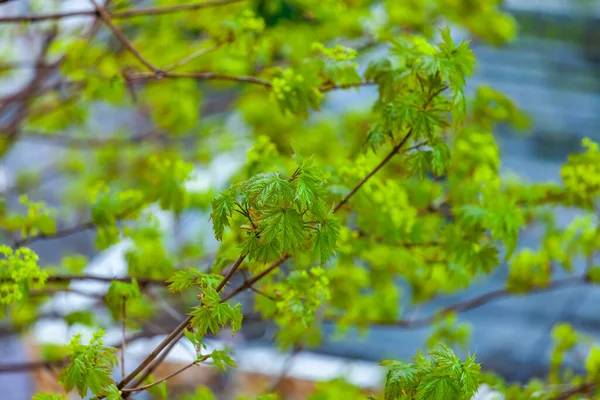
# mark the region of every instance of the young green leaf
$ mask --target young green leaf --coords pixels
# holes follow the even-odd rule
[[[212,201],[213,210],[210,216],[213,223],[213,228],[215,236],[217,240],[222,240],[223,231],[225,226],[230,226],[231,222],[231,218],[234,211],[235,199],[231,191],[225,191]]]
[[[338,219],[332,215],[331,215],[318,227],[312,242],[314,258],[322,265],[326,263],[333,254],[334,256],[336,249],[336,244],[338,239],[340,228],[340,224]]]

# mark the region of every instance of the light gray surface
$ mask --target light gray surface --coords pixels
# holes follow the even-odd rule
[[[30,399],[33,395],[31,383],[27,375],[23,374],[0,374],[0,399],[5,400],[21,400]],[[0,343],[0,359],[2,364],[15,363],[23,362],[26,358],[26,352],[24,348],[24,344],[18,340],[1,338]]]

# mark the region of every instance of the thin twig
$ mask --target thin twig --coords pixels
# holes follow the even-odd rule
[[[102,7],[97,4],[95,0],[90,0],[91,4],[92,3],[102,19],[109,28],[117,38],[129,52],[143,64],[148,69],[156,74],[160,73],[160,70],[154,66],[141,55],[141,54],[132,44],[118,27],[112,23],[110,14]]]
[[[115,281],[121,282],[130,283],[135,280],[140,284],[143,285],[151,284],[161,286],[166,286],[167,282],[162,280],[145,278],[117,277],[108,277],[93,275],[57,275],[55,276],[50,276],[46,281],[47,283],[60,282],[65,282],[87,280],[98,281],[102,282],[111,283]]]
[[[172,341],[180,337],[191,321],[192,316],[188,316],[183,322],[162,341],[140,365],[122,381],[116,385],[121,389],[128,383],[146,366]],[[408,140],[413,130],[410,130],[400,143],[394,147],[390,153],[385,157],[383,161],[376,166],[354,189],[350,191],[338,205],[333,209],[334,214],[374,175],[399,151]],[[291,256],[285,255],[262,272],[233,291],[220,301],[224,302],[253,285],[258,281],[284,263]],[[216,290],[220,291],[223,288],[246,256],[242,254],[221,282]],[[429,98],[425,106],[434,99],[436,93]],[[445,86],[439,92],[443,91]]]
[[[153,360],[142,372],[139,377],[132,381],[130,388],[134,388],[136,387],[146,380],[146,378],[152,374],[164,361],[168,355],[178,342],[183,336],[183,332],[180,332],[163,351],[160,355]],[[127,392],[122,395],[122,399],[126,399],[132,394]]]
[[[220,48],[225,42],[221,42],[211,47],[199,50],[183,58],[168,66],[163,68],[163,71],[169,72],[190,62],[197,58],[216,50]]]
[[[37,70],[30,82],[22,89],[17,93],[17,97],[24,97],[17,109],[9,113],[13,115],[12,120],[5,126],[0,128],[0,130],[5,137],[5,147],[14,143],[18,136],[20,124],[29,116],[28,114],[33,98],[40,92],[40,88],[50,73],[57,67],[61,60],[52,64],[53,69],[45,69]],[[58,30],[54,27],[45,37],[42,43],[41,50],[35,61],[38,64],[43,64],[51,46],[58,34]],[[0,113],[14,100],[4,101],[0,107]]]
[[[431,325],[437,321],[442,317],[455,312],[465,312],[487,304],[495,300],[505,297],[515,296],[516,293],[512,292],[507,289],[498,289],[484,294],[446,307],[430,316],[418,319],[404,320],[369,322],[374,325],[387,326],[394,326],[412,329],[415,328],[420,328]],[[524,295],[529,295],[551,291],[568,287],[589,284],[584,277],[571,277],[554,281],[543,287],[537,287],[533,288]]]
[[[244,0],[217,0],[215,1],[208,1],[196,3],[159,7],[150,7],[127,10],[110,14],[110,19],[121,19],[141,16],[160,15],[185,11],[189,11],[212,7],[214,7],[243,2]],[[96,17],[100,14],[93,9],[88,11],[77,11],[40,15],[4,17],[0,17],[0,23],[33,23],[50,20],[58,20],[68,18],[85,16]]]
[[[58,293],[71,293],[86,297],[99,299],[101,300],[105,299],[103,295],[95,293],[91,293],[87,291],[80,290],[69,288],[56,288],[58,289],[50,288],[44,288],[46,289],[35,290],[31,290],[28,295],[33,297],[42,296],[52,296]]]
[[[409,131],[397,145],[393,147],[392,151],[368,174],[346,195],[335,207],[333,211],[334,213],[344,206],[353,195],[374,175],[390,161],[399,151],[401,149],[411,136],[413,131],[411,128]]]
[[[96,226],[91,220],[77,225],[57,231],[52,234],[40,234],[23,238],[14,242],[12,246],[13,250],[14,250],[41,240],[46,240],[57,239],[69,236],[73,234],[96,228]],[[123,219],[141,207],[140,203],[133,206],[135,207],[130,207],[116,217],[117,220]]]
[[[587,394],[596,388],[597,384],[594,382],[588,382],[575,387],[566,391],[551,399],[552,400],[566,400],[570,399],[574,396],[583,394]]]
[[[372,86],[377,85],[377,83],[372,81],[365,81],[363,82],[358,82],[346,84],[336,85],[327,85],[319,87],[319,91],[322,92],[327,92],[339,89],[347,89],[351,88],[356,87],[356,88],[364,86]]]
[[[245,254],[240,255],[234,264],[227,273],[216,288],[217,293],[218,292],[222,290],[224,286],[228,283],[232,276],[237,270],[241,264],[244,260],[246,256]]]
[[[122,389],[122,392],[137,392],[142,391],[157,385],[185,371],[193,366],[196,366],[199,362],[204,361],[210,357],[210,355],[205,355],[200,359],[189,364],[176,371],[165,377],[155,382],[140,387],[134,388],[128,388]]]
[[[130,374],[119,382],[117,386],[120,388],[124,388],[135,376],[143,370],[145,366],[149,365],[145,372],[131,386],[136,386],[146,378],[163,360],[172,348],[183,335],[183,331],[188,327],[192,319],[192,316],[187,316],[181,324],[164,339],[142,363]],[[245,254],[242,254],[236,261],[220,282],[216,289],[217,292],[221,291],[239,267],[245,258]],[[163,353],[159,359],[155,359],[161,351]]]
[[[259,295],[261,295],[273,301],[277,301],[278,300],[274,297],[268,294],[257,289],[253,286],[249,286],[249,289]],[[244,283],[248,282],[248,277],[246,271],[247,270],[242,270],[242,273],[244,277]]]
[[[122,336],[121,357],[121,377],[124,378],[125,376],[125,362],[126,340],[126,299],[124,296],[122,300],[123,301],[122,310],[122,319],[123,317],[122,324]]]
[[[286,360],[283,367],[281,372],[278,377],[265,394],[275,393],[283,383],[289,370],[290,369],[295,358],[302,349],[301,345],[295,345],[292,351],[289,356]]]
[[[187,328],[192,319],[192,317],[188,315],[150,354],[127,376],[117,384],[119,389],[123,388],[148,365],[168,346],[170,342],[178,340],[183,335],[183,331]],[[216,290],[219,291],[225,286],[233,274],[241,264],[245,258],[245,255],[241,255],[237,260],[229,271],[224,277],[218,286]]]
[[[185,79],[208,80],[221,80],[245,83],[250,83],[260,85],[269,88],[272,86],[270,82],[251,76],[240,76],[222,73],[206,72],[186,72],[176,73],[161,71],[158,73],[135,73],[129,74],[125,77],[131,81],[143,81],[167,79]]]
[[[43,240],[57,239],[69,236],[73,234],[81,232],[86,230],[93,229],[95,226],[93,222],[89,221],[84,223],[58,231],[53,234],[48,235],[44,234],[40,234],[33,236],[26,237],[22,239],[16,241],[13,245],[13,249],[17,249],[21,247],[26,246],[38,241]]]
[[[0,365],[0,374],[7,373],[17,373],[34,370],[42,368],[46,368],[50,365],[61,366],[66,364],[69,362],[69,358],[67,357],[60,360],[46,361],[37,361],[15,364],[10,364]],[[127,343],[131,343],[135,341],[143,338],[147,338],[156,336],[157,334],[151,332],[143,331],[133,335],[126,340]],[[120,349],[123,343],[118,343],[109,347],[114,347]]]

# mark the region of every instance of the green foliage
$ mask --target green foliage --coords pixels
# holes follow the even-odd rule
[[[216,289],[217,281],[209,278],[202,280],[203,283],[201,296],[202,304],[194,308],[190,313],[192,317],[191,323],[198,335],[203,336],[209,331],[215,334],[229,324],[233,335],[241,328],[243,316],[241,310],[241,304],[232,305],[228,303],[221,302],[219,295]]]
[[[168,400],[168,393],[167,382],[165,381],[157,384],[153,376],[149,375],[144,381],[144,385],[153,385],[148,390],[149,393],[156,398],[162,400]]]
[[[81,344],[81,334],[75,335],[66,347],[67,354],[71,358],[69,364],[59,373],[59,380],[68,392],[75,388],[81,397],[85,397],[89,390],[92,394],[107,396],[112,399],[118,399],[119,394],[111,378],[112,368],[118,363],[114,348],[105,346],[102,339],[104,332],[100,330],[91,337],[89,345],[85,345]]]
[[[169,283],[169,290],[173,292],[180,292],[188,288],[197,286],[201,289],[210,287],[212,288],[217,286],[222,279],[219,275],[209,274],[205,274],[197,270],[190,268],[176,272],[173,276],[166,281]]]
[[[460,345],[463,349],[467,349],[471,335],[471,327],[467,324],[458,324],[456,314],[449,314],[445,319],[436,325],[435,325],[432,333],[427,340],[426,344],[428,349],[434,349],[441,343],[449,346]]]
[[[34,282],[43,285],[48,277],[47,272],[41,270],[38,264],[38,256],[31,250],[27,248],[20,248],[14,251],[9,247],[4,245],[0,245],[0,254],[2,257],[0,260],[0,304],[7,305],[18,303],[25,299],[29,292],[29,288]]]
[[[45,202],[41,201],[33,201],[29,199],[27,195],[21,195],[18,200],[26,210],[24,213],[4,216],[0,216],[0,222],[5,228],[8,231],[20,232],[21,236],[25,237],[30,236],[34,236],[39,234],[50,235],[54,234],[56,230],[56,221],[55,219],[56,211],[47,207]]]
[[[236,218],[235,227],[246,231],[246,238],[241,247],[250,260],[264,262],[274,261],[285,254],[292,255],[312,247],[315,260],[324,263],[335,253],[335,245],[339,230],[339,222],[327,211],[325,202],[327,183],[325,173],[314,165],[312,157],[307,159],[295,153],[296,170],[289,179],[283,179],[278,172],[260,173],[245,181],[235,184],[228,190],[223,192],[213,200],[211,217],[216,238],[221,241],[225,226],[232,226],[235,212],[244,218]],[[238,201],[237,192],[241,194]]]
[[[133,334],[162,328],[162,315],[192,317],[184,334],[197,350],[194,365],[211,360],[218,369],[236,366],[226,351],[207,352],[205,336],[240,330],[245,317],[237,296],[244,291],[244,314],[257,313],[276,329],[274,344],[283,349],[318,346],[329,339],[322,325],[332,322],[338,339],[354,328],[367,335],[370,326],[432,326],[426,341],[429,357],[419,353],[413,363],[391,362],[383,395],[385,399],[468,399],[483,380],[504,394],[507,400],[538,398],[573,385],[598,383],[598,344],[587,340],[586,375],[561,370],[567,355],[586,339],[566,324],[554,327],[549,379],[507,385],[497,377],[481,374],[472,356],[462,362],[446,345],[469,349],[470,328],[455,314],[484,302],[459,303],[413,320],[406,311],[465,289],[507,263],[506,290],[493,293],[525,295],[541,288],[551,290],[567,283],[598,284],[600,270],[595,261],[600,243],[597,203],[600,192],[600,149],[589,139],[583,140],[583,151],[567,157],[558,183],[532,183],[502,174],[501,152],[494,135],[499,124],[526,131],[530,120],[509,97],[489,86],[473,87],[471,98],[465,88],[477,65],[470,40],[503,46],[516,36],[517,25],[498,0],[276,0],[209,2],[193,10],[177,0],[157,0],[149,12],[135,1],[113,0],[106,7],[121,35],[104,22],[91,29],[72,26],[49,36],[47,54],[39,54],[39,68],[31,68],[32,83],[22,100],[5,95],[2,107],[12,113],[0,145],[0,158],[20,156],[20,140],[48,141],[61,150],[39,169],[29,165],[14,172],[15,181],[0,200],[0,236],[8,245],[0,247],[0,316],[7,328],[26,334],[56,293],[71,289],[70,282],[106,279],[86,275],[87,258],[71,253],[44,254],[42,261],[27,245],[95,230],[95,251],[125,243],[126,279],[111,281],[101,303],[61,316],[70,329],[112,327]],[[76,389],[80,395],[119,399],[120,393],[110,376],[116,366],[115,348],[103,345],[98,333],[87,346],[76,335],[69,346],[43,345],[42,357],[52,363],[70,357],[59,378],[67,390]],[[368,395],[345,381],[320,382],[309,399],[363,399]],[[27,20],[37,28],[3,27],[8,43],[21,43],[23,33],[45,33],[55,23]],[[539,245],[518,249],[520,231],[534,226],[541,232]],[[10,68],[23,64],[14,53],[3,52],[2,79],[19,81]],[[565,227],[554,218],[555,209],[566,206],[580,214]],[[168,380],[149,388],[154,398],[172,398]],[[192,400],[218,398],[205,387],[181,398]],[[31,6],[36,13],[57,13],[51,1],[39,1]],[[364,89],[350,108],[336,101],[358,88]],[[452,25],[466,38],[459,42],[440,24]],[[587,260],[585,275],[577,275],[579,260]],[[150,385],[158,381],[150,374],[139,384]],[[118,113],[108,124],[97,116]],[[212,223],[212,234],[206,234],[204,223]],[[39,400],[60,396],[38,393]],[[273,400],[277,393],[258,397]]]
[[[33,396],[32,400],[65,400],[65,397],[61,395],[56,394],[38,393]]]
[[[226,371],[228,366],[233,367],[237,366],[234,360],[228,355],[226,351],[220,350],[214,350],[210,355],[210,357],[215,364],[224,371]]]
[[[561,323],[553,327],[552,332],[552,337],[554,345],[550,358],[550,382],[560,382],[560,370],[566,353],[574,348],[577,342],[577,334],[569,324]]]
[[[125,282],[113,281],[109,287],[105,298],[107,307],[114,319],[119,320],[123,318],[123,306],[126,306],[132,303],[132,300],[139,299],[142,295],[136,279],[133,279],[131,283]],[[134,310],[130,308],[129,311],[129,316],[132,316]]]
[[[365,399],[365,394],[358,388],[342,379],[336,379],[328,382],[320,382],[316,383],[314,392],[309,396],[307,400],[324,400],[345,399],[352,400]]]
[[[279,108],[283,113],[288,112],[302,116],[308,116],[310,108],[318,110],[323,96],[318,87],[318,80],[313,76],[306,76],[299,73],[290,68],[284,70],[280,69],[273,70],[272,88],[273,98]]]
[[[420,351],[414,359],[416,363],[404,363],[393,361],[384,361],[381,365],[390,366],[386,379],[384,396],[385,400],[414,399],[449,399],[461,399],[468,400],[474,395],[479,385],[480,365],[475,362],[475,357],[468,357],[464,362],[459,359],[449,347],[443,345],[440,349],[431,351],[429,359]]]
[[[199,386],[195,391],[194,393],[186,394],[179,399],[184,400],[214,400],[218,399],[216,397],[208,387],[204,386]]]
[[[87,311],[75,311],[65,315],[65,322],[70,326],[77,324],[93,327],[95,323],[95,317],[91,312]]]
[[[82,272],[87,265],[88,261],[87,258],[81,255],[74,255],[70,256],[67,256],[62,259],[62,264],[66,270],[72,273],[77,274]]]
[[[568,161],[561,169],[561,175],[564,185],[570,196],[570,201],[576,205],[591,207],[593,200],[600,192],[600,186],[596,179],[598,168],[600,164],[600,152],[596,143],[585,137],[581,142],[586,149],[583,153],[570,155]]]

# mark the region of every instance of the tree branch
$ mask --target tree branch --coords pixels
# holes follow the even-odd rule
[[[167,282],[162,280],[145,278],[117,277],[106,277],[94,275],[57,275],[55,276],[51,276],[45,281],[49,283],[56,282],[66,282],[82,280],[87,280],[98,281],[102,282],[111,283],[115,281],[121,282],[130,283],[135,279],[139,284],[144,285],[150,284],[162,286],[166,286]]]
[[[364,86],[372,86],[377,85],[377,83],[372,81],[366,81],[364,82],[359,82],[347,84],[335,85],[327,85],[319,87],[319,91],[323,92],[327,92],[339,89],[347,89],[351,88],[356,87],[356,88]]]
[[[67,357],[60,360],[46,361],[36,361],[24,363],[0,365],[0,374],[5,373],[16,373],[25,372],[42,368],[47,368],[50,366],[62,366],[69,362],[69,358]],[[150,332],[142,331],[130,336],[126,341],[127,344],[143,338],[155,337],[157,334]],[[109,347],[113,347],[120,349],[123,343],[119,343]]]
[[[368,174],[336,205],[333,211],[334,213],[341,209],[360,188],[373,176],[391,160],[394,156],[404,145],[408,140],[412,134],[412,129],[411,128],[407,134],[404,137],[380,163]]]
[[[61,230],[54,232],[56,233],[50,235],[42,234],[26,237],[16,241],[12,246],[13,250],[21,247],[26,246],[41,240],[57,239],[69,236],[76,233],[95,228],[95,224],[90,221]]]
[[[182,336],[182,332],[186,329],[193,317],[188,316],[183,322],[162,341],[140,365],[122,381],[117,386],[121,389],[128,383],[166,347],[171,341],[176,340]],[[377,166],[352,190],[343,199],[333,210],[334,213],[338,211],[365,183],[390,161],[393,157],[404,145],[408,140],[412,133],[412,128],[407,134]],[[239,293],[252,286],[258,281],[284,263],[291,256],[285,255],[262,272],[244,283],[228,295],[223,298],[220,302],[225,302]],[[223,288],[245,257],[245,255],[241,255],[234,265],[221,282],[216,290],[220,291]],[[436,93],[428,99],[426,105],[434,99]],[[444,91],[445,87],[438,92]]]
[[[552,398],[552,400],[567,400],[572,398],[572,397],[577,395],[588,394],[596,388],[597,384],[593,382],[589,382],[580,385],[561,393],[557,396]]]
[[[69,236],[73,234],[96,228],[96,226],[91,220],[83,223],[61,230],[49,235],[44,234],[40,234],[23,238],[14,242],[11,249],[15,250],[24,246],[29,245],[38,241],[43,240],[57,239]],[[142,204],[137,204],[127,209],[123,212],[116,216],[116,220],[121,220],[141,207]]]
[[[141,383],[158,368],[158,366],[162,364],[170,352],[178,342],[183,336],[183,332],[180,332],[170,344],[165,348],[163,352],[148,365],[138,378],[132,381],[130,389],[135,388]],[[132,393],[127,391],[128,387],[123,389],[124,393],[123,392],[122,399],[127,399]]]
[[[413,329],[425,327],[434,323],[444,316],[456,312],[465,312],[480,307],[500,298],[513,296],[516,294],[505,289],[499,289],[481,295],[446,307],[430,316],[419,319],[406,320],[369,322],[374,325],[387,326],[394,326]],[[581,285],[589,284],[585,277],[572,277],[553,281],[545,287],[537,287],[532,289],[523,295],[530,295],[560,289],[567,287]]]
[[[191,367],[196,365],[200,362],[204,361],[210,357],[210,355],[205,355],[200,359],[193,362],[187,365],[165,377],[157,381],[147,385],[135,388],[128,388],[122,389],[122,392],[137,392],[142,391],[157,385],[183,372]]]
[[[94,6],[97,12],[105,23],[117,38],[130,53],[136,58],[148,69],[156,74],[160,73],[160,70],[153,65],[142,56],[141,54],[132,44],[118,27],[112,23],[111,18],[108,12],[102,7],[97,4],[95,0],[89,0]]]
[[[127,298],[123,297],[122,314],[123,321],[122,322],[122,334],[121,357],[121,378],[123,379],[125,376],[125,362],[126,340],[126,299]]]
[[[78,295],[97,299],[101,300],[105,299],[103,295],[80,290],[67,288],[59,288],[57,289],[49,288],[38,290],[30,290],[29,295],[33,297],[42,296],[52,296],[56,294],[61,292],[77,294]]]
[[[117,384],[119,389],[123,388],[161,353],[172,341],[176,342],[181,337],[183,332],[188,326],[193,317],[189,315],[152,351],[127,377]],[[233,274],[239,267],[245,258],[245,254],[242,254],[237,260],[229,271],[221,281],[216,290],[219,291],[225,286]]]
[[[238,76],[229,74],[209,72],[185,72],[177,73],[162,71],[157,72],[159,73],[132,73],[127,75],[126,78],[131,81],[144,81],[166,79],[180,79],[213,80],[221,80],[245,83],[250,83],[260,85],[270,89],[271,83],[262,79],[250,76]]]
[[[205,8],[214,7],[243,2],[244,0],[218,0],[214,1],[208,1],[196,3],[169,6],[140,8],[136,9],[122,11],[109,14],[111,19],[122,19],[140,16],[159,15],[187,11],[197,10]],[[50,20],[58,20],[67,18],[87,16],[92,17],[98,17],[99,13],[93,9],[89,11],[77,11],[40,15],[4,17],[0,17],[0,24],[5,23],[35,23]]]

